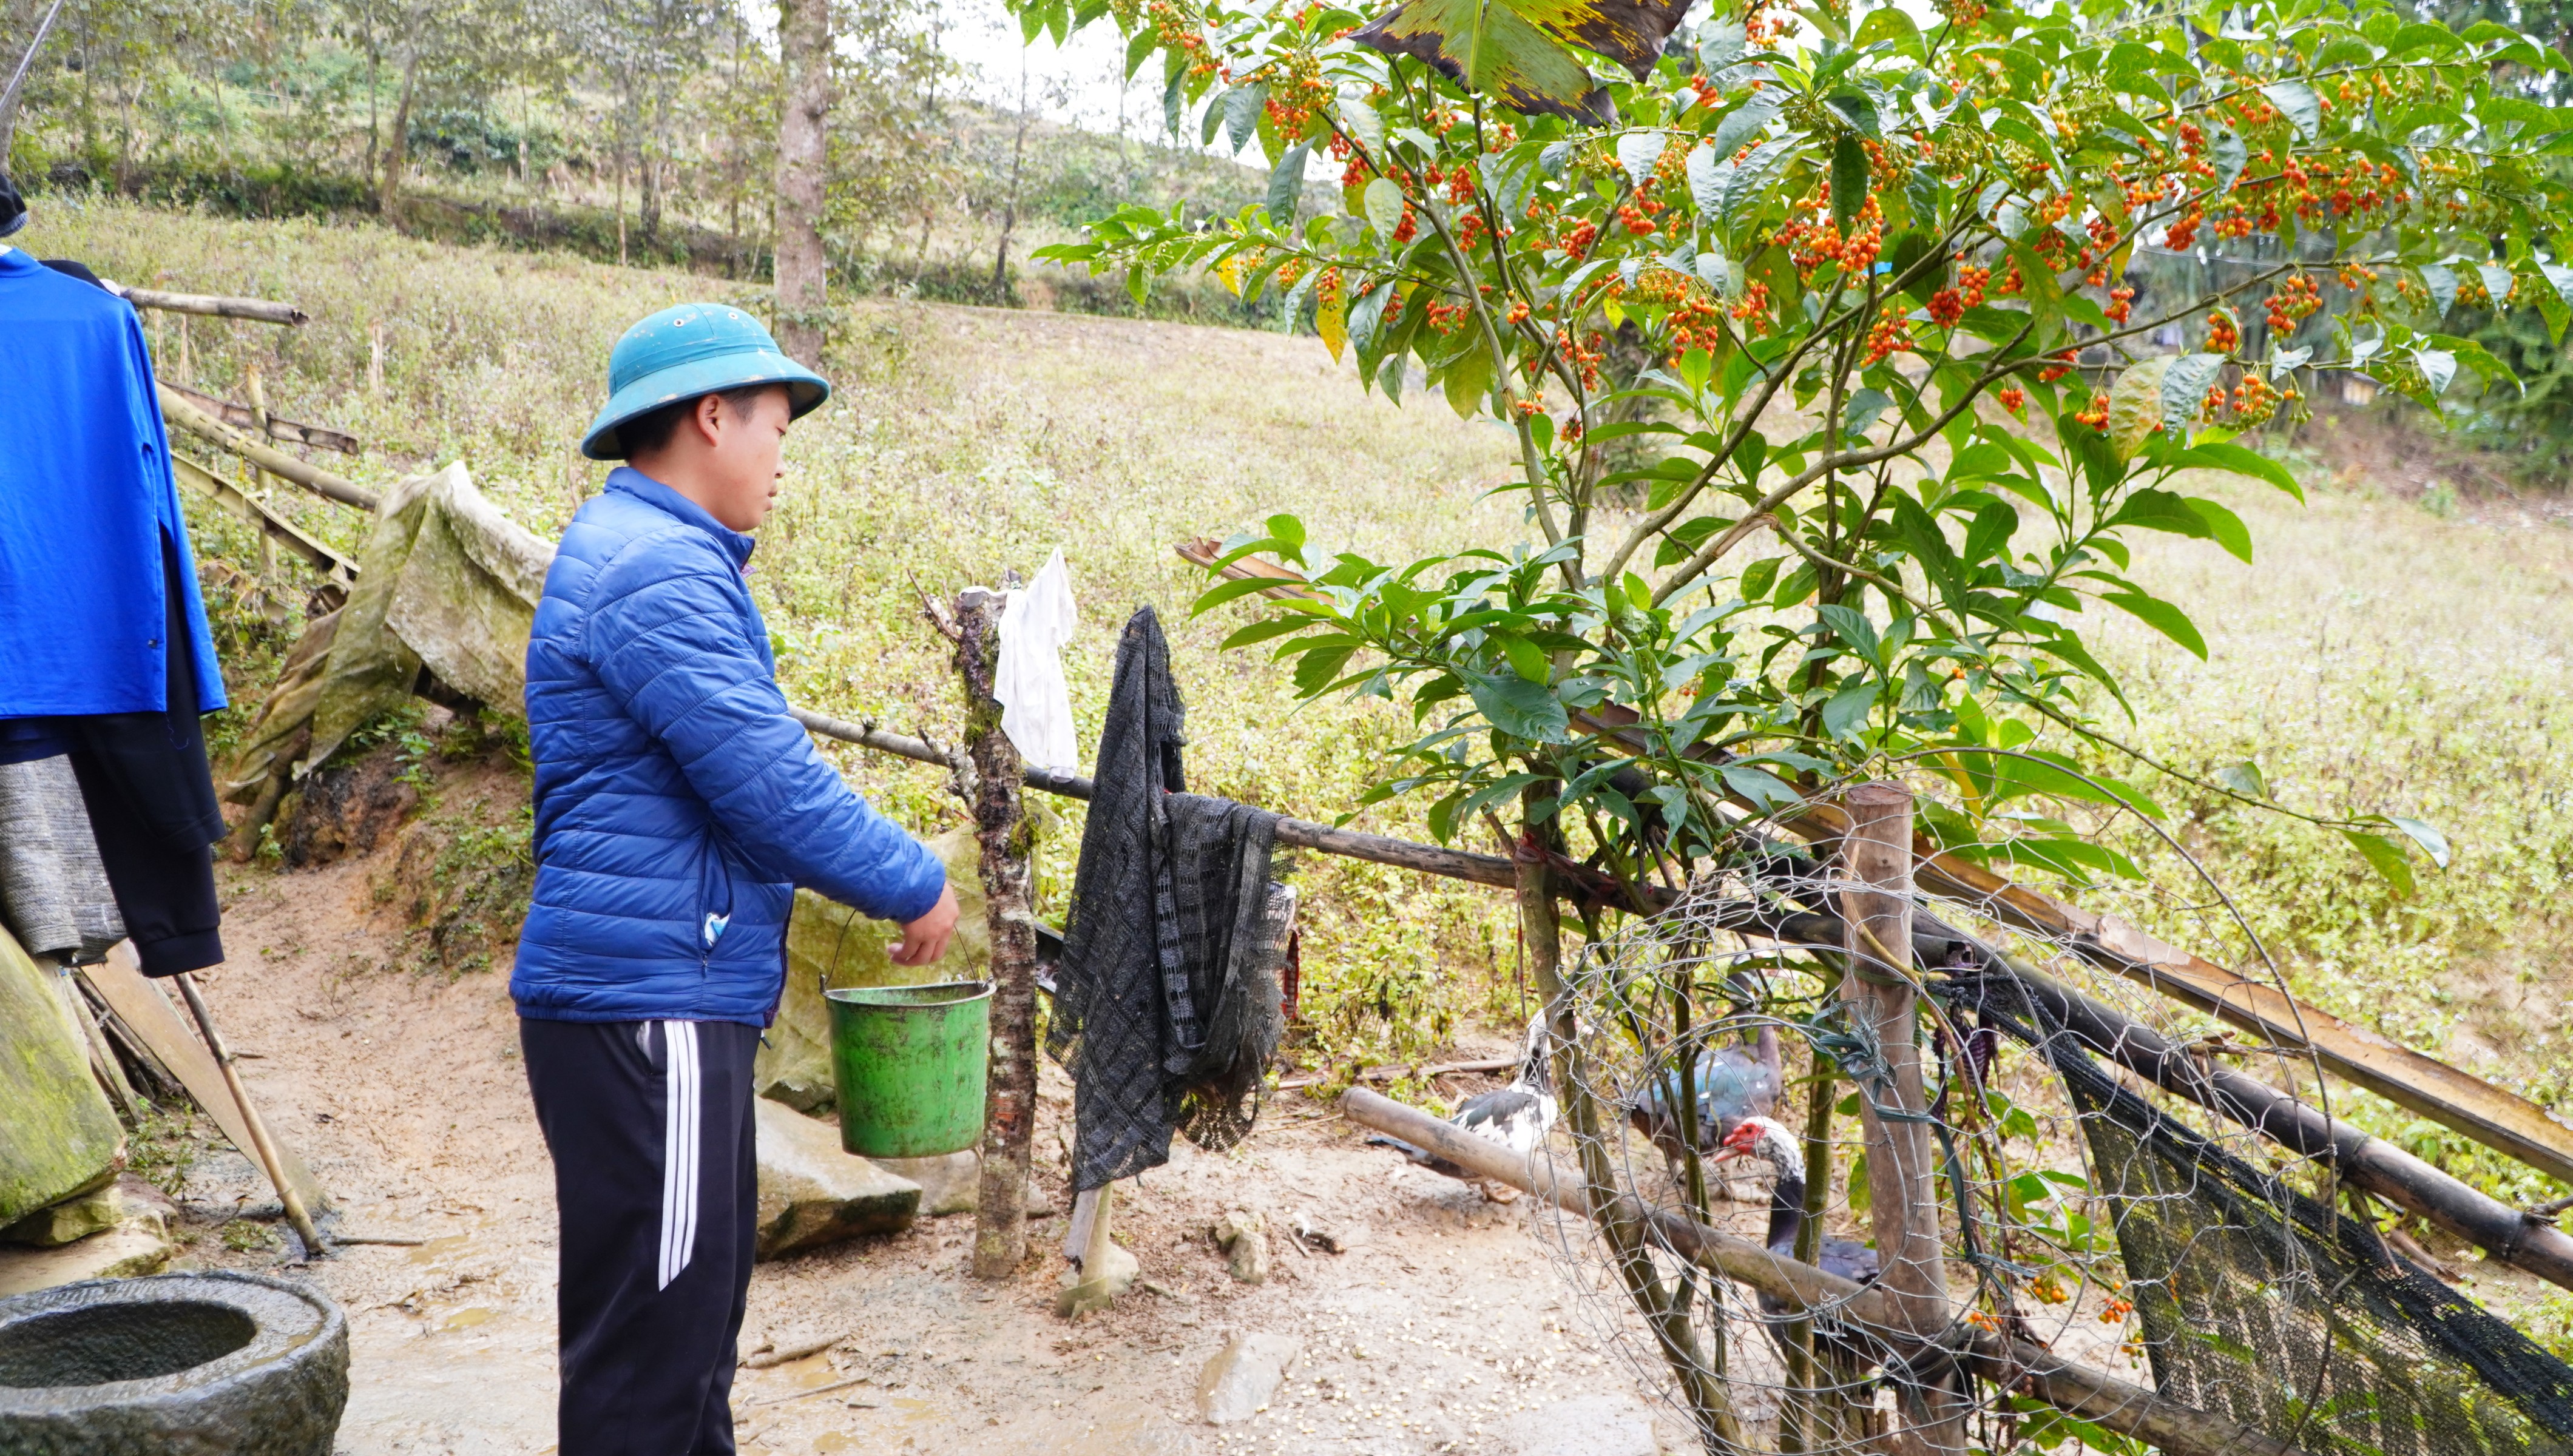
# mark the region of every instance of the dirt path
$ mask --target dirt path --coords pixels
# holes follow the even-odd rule
[[[1180,1145],[1171,1164],[1129,1185],[1117,1222],[1147,1281],[1113,1311],[1071,1324],[1052,1313],[1064,1218],[1039,1222],[1045,1249],[1013,1284],[990,1286],[966,1277],[970,1214],[761,1266],[751,1288],[744,1350],[848,1332],[836,1350],[741,1376],[734,1400],[745,1452],[1342,1453],[1487,1452],[1497,1456],[1646,1456],[1689,1447],[1673,1418],[1646,1408],[1632,1376],[1584,1335],[1524,1200],[1507,1207],[1373,1147],[1327,1110],[1294,1096],[1273,1105],[1250,1144],[1220,1156]],[[303,1270],[349,1309],[354,1339],[353,1394],[339,1449],[346,1453],[535,1453],[553,1449],[553,1212],[550,1168],[528,1106],[501,970],[448,979],[395,968],[399,928],[379,923],[370,880],[382,857],[293,874],[231,873],[225,935],[232,962],[204,983],[272,1122],[303,1151],[338,1202],[341,1231],[426,1237],[421,1247],[358,1246]],[[198,1264],[273,1268],[283,1255],[248,1244],[263,1225],[226,1219],[271,1197],[243,1156],[219,1142],[200,1153],[184,1193]],[[1303,1352],[1270,1410],[1247,1424],[1216,1430],[1195,1417],[1198,1372],[1235,1332],[1287,1333]],[[1347,1253],[1311,1252],[1273,1232],[1272,1279],[1258,1287],[1233,1282],[1206,1228],[1229,1209],[1262,1211],[1276,1231],[1299,1213],[1346,1237]],[[1043,1204],[1064,1208],[1057,1125],[1068,1118],[1069,1088],[1050,1084],[1040,1130]]]

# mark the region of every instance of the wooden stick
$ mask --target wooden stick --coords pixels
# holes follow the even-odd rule
[[[1907,954],[1899,964],[1886,964],[1886,947],[1911,946],[1913,793],[1899,782],[1869,782],[1852,787],[1845,799],[1852,827],[1841,843],[1843,863],[1859,886],[1842,893],[1848,963],[1839,988],[1855,1032],[1883,1069],[1882,1079],[1862,1075],[1859,1084],[1863,1137],[1868,1155],[1871,1215],[1876,1245],[1886,1256],[1881,1281],[1904,1328],[1926,1341],[1950,1325],[1944,1235],[1918,1037],[1918,1002]],[[1964,1394],[1938,1378],[1941,1372],[1923,1372],[1925,1379],[1911,1383],[1928,1418],[1909,1428],[1928,1452],[1963,1452]]]
[[[2148,1389],[2071,1361],[2028,1340],[2009,1339],[1969,1324],[1941,1332],[1977,1374],[2080,1417],[2157,1447],[2168,1456],[2304,1456],[2300,1449],[2215,1414],[2171,1401]],[[1892,1293],[1867,1287],[1674,1213],[1644,1208],[1629,1198],[1620,1198],[1630,1215],[1647,1223],[1666,1246],[1703,1267],[1771,1295],[1793,1310],[1826,1313],[1900,1350],[1919,1349],[1919,1340],[1904,1327]],[[1350,1120],[1434,1152],[1473,1174],[1516,1186],[1578,1216],[1591,1216],[1581,1177],[1542,1153],[1526,1158],[1421,1111],[1354,1087],[1341,1097],[1341,1110]]]
[[[379,507],[382,495],[374,490],[254,440],[214,418],[174,390],[159,387],[159,397],[165,420],[245,459],[268,472],[293,481],[329,499],[373,511]]]
[[[212,496],[261,531],[264,539],[280,544],[318,570],[327,574],[336,572],[353,581],[359,564],[276,513],[249,492],[186,457],[172,455],[173,472],[180,484]]]
[[[270,415],[262,432],[287,444],[330,449],[354,455],[364,450],[358,437],[343,431]],[[177,394],[209,416],[238,429],[263,429],[253,406],[164,381],[163,387]]]
[[[327,1256],[330,1251],[294,1186],[283,1174],[282,1165],[265,1123],[244,1088],[233,1053],[222,1038],[191,974],[181,973],[174,977],[220,1072],[254,1144],[255,1152],[278,1194],[287,1216],[311,1256]]]
[[[1290,818],[1281,818],[1276,829],[1277,843],[1496,887],[1509,887],[1515,882],[1509,860],[1332,827]],[[946,752],[920,739],[884,731],[871,722],[851,722],[800,708],[790,708],[790,715],[814,733],[952,770],[953,763]],[[1087,800],[1093,796],[1091,780],[1026,765],[1023,780],[1029,786],[1064,797]]]
[[[1500,1058],[1444,1064],[1382,1066],[1360,1070],[1353,1081],[1384,1083],[1412,1076],[1425,1081],[1452,1075],[1497,1073],[1517,1069],[1521,1058]],[[1291,1091],[1321,1085],[1327,1078],[1318,1075],[1283,1080],[1277,1086],[1276,1091]]]
[[[121,295],[137,310],[149,309],[188,315],[228,318],[296,327],[308,324],[311,316],[291,305],[277,302],[228,297],[184,294],[137,288],[124,288]]]

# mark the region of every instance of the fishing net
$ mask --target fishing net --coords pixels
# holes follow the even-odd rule
[[[2573,1454],[2573,1369],[2390,1249],[2372,1224],[2285,1186],[2279,1178],[2234,1156],[2108,1076],[2069,1030],[2043,1027],[2043,1017],[2007,977],[1978,977],[1966,991],[1986,1017],[2022,1044],[2038,1046],[2079,1107],[2102,1193],[2117,1211],[2116,1237],[2157,1390],[2313,1451],[2365,1456],[2463,1456],[2467,1453]]]
[[[1557,1074],[1583,1086],[1600,1110],[1593,1126],[1557,1125],[1556,1157],[1644,1211],[1676,1215],[1825,1268],[1870,1275],[1880,1261],[1862,1102],[1887,1123],[1908,1115],[1929,1132],[1951,1322],[1936,1338],[1890,1341],[1844,1299],[1801,1309],[1705,1270],[1648,1217],[1619,1234],[1583,1214],[1539,1206],[1535,1217],[1591,1326],[1684,1416],[1701,1417],[1711,1393],[1728,1414],[1700,1425],[1708,1447],[1813,1452],[1880,1450],[1891,1431],[1945,1416],[1965,1446],[2003,1453],[2076,1435],[2104,1449],[2142,1449],[1964,1372],[1942,1351],[2005,1339],[2125,1381],[2130,1408],[2163,1401],[2196,1408],[2317,1456],[2573,1456],[2573,1369],[2388,1247],[2370,1213],[2343,1211],[2327,1169],[2099,1061],[2110,1049],[2074,1036],[2022,993],[2036,976],[2114,1022],[2181,1048],[2213,1045],[2210,1022],[2042,938],[1984,919],[1981,906],[1916,897],[1912,974],[1919,976],[1926,1113],[1901,1114],[1888,1097],[1892,1057],[1845,1008],[1846,978],[1883,969],[1848,953],[1837,909],[1850,885],[1821,863],[1784,851],[1688,885],[1670,910],[1595,928],[1565,971],[1575,1033],[1555,1048]],[[2320,1068],[2288,1050],[2224,1045],[2274,1087],[2320,1086]],[[1792,1132],[1795,1158],[1726,1157],[1725,1135],[1754,1115]],[[1764,1040],[1777,1069],[1775,1093],[1742,1070],[1762,1062]]]
[[[1229,1148],[1247,1134],[1258,1112],[1262,1080],[1283,1031],[1282,976],[1294,900],[1276,880],[1275,816],[1228,800],[1186,794],[1182,756],[1185,718],[1156,614],[1147,606],[1133,614],[1122,634],[1060,964],[1047,1048],[1076,1082],[1073,1184],[1083,1191],[1166,1162],[1174,1130],[1209,1148]]]

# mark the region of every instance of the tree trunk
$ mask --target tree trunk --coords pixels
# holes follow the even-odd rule
[[[975,589],[958,597],[956,663],[968,699],[965,744],[975,767],[973,805],[991,944],[993,996],[986,1114],[972,1272],[981,1279],[1014,1277],[1027,1254],[1026,1207],[1037,1092],[1036,1002],[1037,938],[1031,898],[1034,829],[1021,808],[1023,767],[1019,753],[1001,727],[1002,708],[993,696],[1003,597]]]
[[[1912,1334],[1935,1339],[1950,1323],[1938,1186],[1917,1033],[1918,1001],[1910,973],[1913,794],[1898,782],[1871,782],[1853,788],[1846,799],[1851,824],[1843,845],[1844,864],[1851,877],[1872,889],[1843,892],[1849,963],[1840,988],[1856,1034],[1882,1065],[1882,1075],[1859,1079],[1873,1232],[1883,1265],[1881,1280]],[[1924,1418],[1912,1422],[1910,1449],[1950,1454],[1963,1451],[1963,1396],[1951,1383],[1905,1389],[1903,1409]],[[1925,1379],[1953,1381],[1959,1376],[1925,1370]]]
[[[778,145],[775,264],[777,338],[784,353],[812,367],[820,366],[827,296],[827,274],[820,229],[824,203],[827,122],[831,99],[831,39],[828,0],[781,0],[779,29],[784,98]]]
[[[1023,49],[1021,87],[1011,172],[1002,232],[997,248],[991,290],[995,304],[1006,301],[1007,262],[1015,227],[1016,206],[1019,199],[1025,138],[1029,126],[1027,52]]]
[[[408,125],[416,94],[420,52],[415,48],[407,52],[404,60],[402,86],[394,120],[392,144],[386,158],[379,196],[380,212],[387,222],[399,228],[400,193],[408,162]]]
[[[1721,1353],[1711,1360],[1698,1344],[1688,1318],[1656,1270],[1641,1227],[1631,1215],[1605,1142],[1607,1116],[1591,1090],[1591,1077],[1580,1042],[1572,992],[1563,978],[1560,913],[1543,844],[1530,837],[1515,848],[1516,896],[1530,976],[1545,1004],[1553,1053],[1550,1072],[1563,1111],[1574,1132],[1591,1220],[1604,1242],[1632,1301],[1645,1319],[1691,1410],[1703,1445],[1710,1454],[1744,1450],[1738,1418],[1729,1403]],[[1536,799],[1540,788],[1531,786],[1526,797]]]

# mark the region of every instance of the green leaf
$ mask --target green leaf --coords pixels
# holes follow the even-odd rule
[[[2174,440],[2186,439],[2189,425],[2201,414],[2207,388],[2215,382],[2227,360],[2221,355],[2199,353],[2172,357],[2161,377],[2159,389],[2161,422]]]
[[[2271,797],[2256,763],[2247,760],[2240,763],[2216,768],[2212,776],[2222,786],[2234,793],[2254,800],[2266,800]]]
[[[2202,497],[2187,497],[2187,504],[2205,523],[2208,535],[2241,561],[2249,564],[2253,559],[2253,544],[2247,528],[2238,515],[2219,503]]]
[[[2433,826],[2422,820],[2398,816],[2388,816],[2388,821],[2424,850],[2442,871],[2449,867],[2451,857],[2449,845],[2442,833]]]
[[[1897,6],[1887,5],[1869,12],[1858,28],[1852,43],[1862,47],[1890,41],[1898,51],[1917,55],[1921,47],[1919,27],[1910,15]]]
[[[1667,134],[1658,130],[1628,131],[1617,138],[1615,150],[1619,164],[1627,175],[1629,186],[1640,188],[1651,181],[1668,142]]]
[[[1442,384],[1447,401],[1460,418],[1471,419],[1480,409],[1492,385],[1491,354],[1479,343],[1471,344],[1448,363],[1442,377]]]
[[[2192,444],[2186,453],[2186,462],[2205,464],[2269,483],[2302,503],[2304,499],[2300,484],[2283,465],[2244,446],[2226,441],[2201,440]]]
[[[2380,835],[2344,828],[2340,833],[2392,888],[2398,897],[2408,898],[2416,892],[2416,885],[2407,855],[2400,845]]]
[[[2203,660],[2209,656],[2204,640],[2185,613],[2172,604],[2137,591],[2102,593],[2102,599],[2131,613]]]
[[[1266,207],[1273,226],[1283,229],[1292,226],[1299,206],[1306,165],[1310,150],[1309,144],[1299,143],[1288,150],[1272,172],[1268,186]]]
[[[1270,515],[1264,523],[1269,532],[1271,538],[1281,543],[1290,551],[1299,552],[1307,538],[1306,531],[1299,518],[1289,513],[1282,513]]]
[[[1568,717],[1562,704],[1549,689],[1514,673],[1503,675],[1466,674],[1466,688],[1478,711],[1495,729],[1514,737],[1537,742],[1558,743],[1567,741]]]
[[[1399,186],[1387,178],[1379,176],[1369,182],[1363,192],[1363,206],[1369,224],[1375,231],[1380,243],[1388,249],[1393,246],[1391,240],[1398,229],[1405,207],[1405,201]]]
[[[1728,234],[1734,232],[1748,211],[1769,198],[1771,179],[1799,146],[1796,138],[1786,137],[1763,143],[1752,151],[1738,166],[1734,166],[1725,182],[1719,217],[1720,226]]]
[[[1298,616],[1288,616],[1259,621],[1244,627],[1227,637],[1220,645],[1219,651],[1231,651],[1298,631],[1316,625],[1311,619]]]
[[[1880,638],[1872,622],[1861,611],[1836,603],[1817,607],[1818,614],[1839,638],[1871,660],[1878,656],[1880,645]]]
[[[2216,170],[2215,195],[2220,197],[2229,191],[2248,163],[2247,145],[2239,134],[2230,127],[2221,127],[2212,135],[2209,151],[2209,160]]]
[[[2186,497],[2161,489],[2144,488],[2133,491],[2107,524],[2114,527],[2134,526],[2197,538],[2208,536],[2209,529],[2202,515],[2194,509]]]
[[[1865,206],[1870,178],[1868,157],[1861,139],[1855,135],[1842,135],[1835,144],[1831,167],[1832,187],[1831,206],[1837,227],[1845,237],[1852,232],[1853,221]]]
[[[1268,90],[1266,83],[1255,83],[1248,86],[1237,87],[1226,95],[1224,106],[1226,133],[1232,152],[1239,154],[1255,133],[1266,106]]]
[[[1338,678],[1343,667],[1356,650],[1356,643],[1342,643],[1337,645],[1321,646],[1305,652],[1299,657],[1292,675],[1298,691],[1308,698],[1322,693]]]
[[[1523,679],[1541,686],[1550,682],[1551,665],[1545,650],[1523,636],[1499,636],[1498,642],[1512,669]]]
[[[1712,162],[1726,162],[1746,143],[1761,135],[1778,114],[1781,106],[1775,92],[1763,91],[1725,117],[1710,135],[1709,144],[1699,150],[1710,153]]]
[[[1847,737],[1864,724],[1879,695],[1879,685],[1872,677],[1847,684],[1826,702],[1822,712],[1822,724],[1826,732],[1835,737]]]
[[[2261,86],[2261,93],[2287,119],[2301,141],[2311,143],[2318,135],[2322,114],[2320,101],[2310,85],[2303,81],[2290,79]]]

